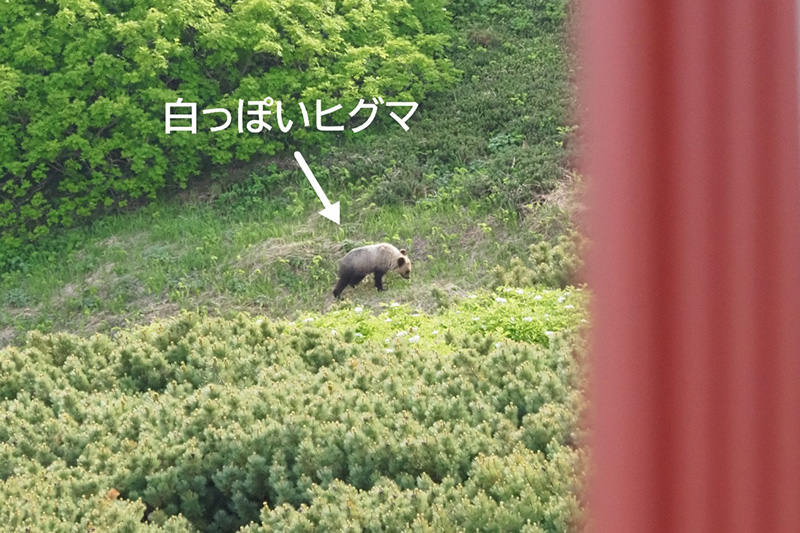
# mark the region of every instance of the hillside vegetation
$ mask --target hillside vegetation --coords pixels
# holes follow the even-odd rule
[[[15,255],[13,268],[0,275],[0,347],[30,330],[108,331],[186,309],[212,314],[245,311],[280,316],[302,310],[326,311],[333,303],[330,292],[335,280],[336,260],[352,247],[385,240],[408,249],[415,265],[411,284],[387,277],[389,292],[380,295],[365,285],[345,295],[373,308],[394,298],[431,310],[433,286],[458,295],[493,283],[495,266],[508,267],[515,256],[527,261],[531,244],[553,240],[570,228],[569,174],[571,96],[564,29],[564,7],[536,1],[466,8],[456,18],[458,31],[453,34],[452,62],[462,73],[460,85],[423,100],[407,134],[397,127],[364,131],[357,140],[340,139],[331,147],[305,154],[331,200],[343,202],[341,228],[317,215],[322,206],[289,155],[214,170],[178,196],[170,195],[134,212],[101,218],[89,226],[40,239],[35,249]]]
[[[297,104],[327,97],[325,109],[335,100],[345,108],[325,121],[342,124],[358,99],[375,96],[420,99],[432,89],[443,89],[455,76],[442,52],[448,41],[449,17],[443,0],[377,2],[317,0],[124,0],[120,1],[62,0],[0,3],[0,194],[0,268],[16,265],[12,258],[49,232],[144,197],[152,197],[166,186],[184,185],[210,165],[249,160],[255,154],[272,154],[281,149],[321,143],[325,136],[298,127],[287,133],[240,134],[235,126],[213,133],[207,129],[218,124],[213,115],[201,115],[196,135],[168,135],[165,130],[165,104],[179,101],[198,104],[197,110],[216,108],[237,109],[238,100],[284,100],[287,114],[298,117]]]
[[[68,334],[30,336],[24,348],[1,351],[0,394],[4,422],[0,428],[0,521],[16,530],[29,526],[40,531],[106,530],[125,531],[232,531],[252,522],[251,531],[565,531],[580,523],[582,506],[577,495],[584,464],[578,420],[583,405],[582,344],[574,333],[585,319],[582,292],[509,290],[469,299],[432,318],[399,304],[377,317],[356,308],[290,322],[238,317],[229,321],[188,315],[123,333],[114,340],[98,335],[84,339]]]
[[[0,7],[0,37],[27,60],[0,50],[0,98],[0,113],[15,111],[0,128],[0,154],[7,150],[0,203],[4,247],[0,253],[0,522],[17,531],[488,531],[563,532],[583,529],[581,486],[587,466],[580,421],[585,407],[583,364],[588,295],[580,280],[582,240],[574,231],[580,181],[570,168],[575,131],[564,0],[343,1],[271,0],[214,1],[80,0]],[[299,133],[282,138],[146,136],[161,116],[153,104],[191,88],[208,105],[229,102],[242,92],[281,86],[284,97],[326,97],[364,97],[366,89],[418,99],[420,106],[407,131],[383,121],[358,134]],[[337,259],[356,246],[383,241],[407,248],[414,264],[410,281],[387,275],[385,292],[377,292],[370,279],[333,300]],[[330,200],[342,202],[341,227],[319,216],[320,202],[289,154],[301,148]],[[100,49],[120,71],[102,85],[77,67]],[[131,129],[130,115],[88,113],[98,94],[130,103],[142,129]],[[52,124],[28,108],[58,88],[57,115]],[[69,116],[89,123],[70,130]],[[20,88],[37,86],[27,103]],[[53,43],[68,37],[76,44],[60,48]],[[49,159],[60,167],[38,168]]]

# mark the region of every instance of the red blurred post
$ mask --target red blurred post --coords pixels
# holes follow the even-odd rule
[[[590,531],[619,533],[686,532],[800,532],[800,163],[795,0],[582,0],[583,83],[590,207],[588,232],[593,241],[589,274],[594,293],[592,376],[593,469],[589,485]]]

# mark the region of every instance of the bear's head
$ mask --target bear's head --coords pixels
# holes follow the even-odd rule
[[[401,249],[400,252],[402,256],[398,257],[394,271],[405,279],[409,279],[411,271],[411,262],[409,258],[405,249]]]

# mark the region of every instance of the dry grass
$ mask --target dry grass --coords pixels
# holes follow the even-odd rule
[[[585,197],[585,182],[575,171],[567,171],[556,187],[552,192],[541,196],[542,202],[556,207],[568,214],[570,218],[577,219],[586,210]]]
[[[285,260],[290,258],[308,260],[318,255],[327,256],[334,256],[342,251],[343,244],[320,238],[308,241],[292,242],[284,238],[273,238],[249,247],[232,266],[251,272],[257,269],[261,269],[280,260]]]

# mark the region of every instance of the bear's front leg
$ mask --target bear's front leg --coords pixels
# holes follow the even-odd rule
[[[385,273],[381,272],[376,271],[374,274],[375,285],[378,291],[383,291],[384,289],[382,282],[382,278],[384,274]]]
[[[348,276],[344,276],[339,278],[337,283],[333,291],[333,294],[336,299],[339,299],[341,294],[348,284],[349,280]]]

